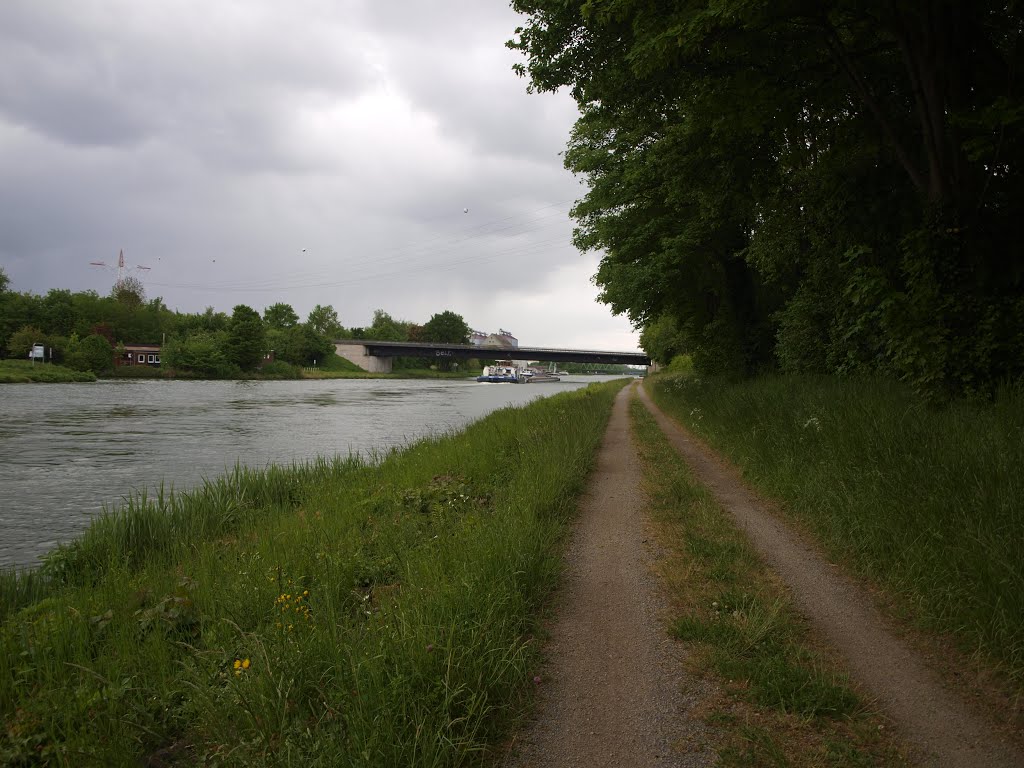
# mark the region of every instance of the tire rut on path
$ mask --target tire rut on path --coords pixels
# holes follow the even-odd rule
[[[994,727],[970,709],[960,697],[945,688],[938,674],[927,667],[919,655],[897,637],[867,595],[773,515],[745,485],[737,470],[720,460],[653,404],[643,387],[639,388],[641,400],[701,483],[709,489],[720,506],[728,512],[768,564],[787,584],[795,605],[842,656],[852,678],[876,698],[877,705],[897,723],[901,736],[919,749],[925,764],[949,768],[1007,768],[1024,766],[1024,756]]]
[[[580,505],[579,518],[569,544],[566,569],[557,599],[557,612],[546,652],[538,715],[524,729],[504,765],[517,768],[623,768],[655,766],[661,768],[696,768],[713,764],[714,756],[703,745],[704,725],[686,713],[706,690],[703,684],[688,678],[683,669],[680,645],[670,639],[660,620],[668,605],[652,567],[655,557],[648,528],[639,459],[631,438],[628,410],[631,387],[626,387],[617,397],[596,464]]]

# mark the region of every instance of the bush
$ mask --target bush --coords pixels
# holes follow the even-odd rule
[[[97,374],[109,373],[113,371],[113,350],[108,340],[104,337],[96,334],[92,334],[79,341],[71,340],[66,357],[66,363],[70,368],[81,371],[91,371]]]
[[[166,367],[182,373],[211,378],[233,378],[239,375],[239,368],[229,361],[223,350],[226,342],[226,335],[221,332],[197,332],[183,340],[171,339],[162,351],[162,364]]]

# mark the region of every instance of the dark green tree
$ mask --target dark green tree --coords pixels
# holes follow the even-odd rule
[[[388,313],[381,309],[376,309],[373,315],[373,321],[370,327],[365,329],[365,338],[384,341],[408,341],[409,323],[393,319]]]
[[[228,357],[226,350],[230,348],[227,331],[198,330],[183,339],[173,339],[164,346],[161,355],[161,363],[163,367],[171,369],[177,372],[212,378],[227,378],[238,375],[239,369]]]
[[[1016,74],[1024,63],[1021,7],[1016,3],[792,1],[659,2],[644,0],[513,0],[528,20],[510,45],[529,57],[520,70],[537,90],[571,89],[581,111],[566,157],[567,167],[586,178],[590,192],[575,208],[577,245],[604,252],[596,279],[603,299],[641,328],[671,314],[699,368],[756,370],[774,360],[793,370],[882,370],[933,394],[985,389],[1000,378],[1024,373],[1024,339],[1015,331],[1024,319],[1024,250],[1017,247],[1014,214],[1024,188],[1024,84]]]
[[[263,318],[269,328],[280,329],[286,329],[294,327],[298,324],[299,319],[293,308],[288,304],[279,302],[265,308]]]
[[[115,282],[111,294],[111,298],[130,310],[136,310],[144,304],[145,300],[145,289],[143,284],[139,278],[130,275],[122,278]]]
[[[266,347],[265,342],[266,328],[259,314],[248,305],[238,305],[234,307],[227,331],[225,355],[229,361],[238,367],[241,371],[248,372],[256,370],[262,362]]]
[[[69,344],[65,357],[65,364],[77,370],[90,371],[96,374],[103,374],[111,372],[114,366],[113,357],[114,351],[108,339],[98,334],[92,334],[80,340],[75,340]]]
[[[665,314],[646,325],[640,335],[640,346],[654,361],[667,366],[676,355],[686,353],[685,339],[680,332],[673,315]]]
[[[268,329],[266,343],[274,352],[275,358],[296,366],[305,366],[323,362],[328,355],[334,351],[334,345],[324,336],[318,333],[307,324],[302,324],[286,329]]]
[[[429,342],[459,344],[468,344],[471,329],[462,316],[449,310],[431,316],[431,317],[423,327],[423,340]]]
[[[337,313],[331,305],[322,306],[317,304],[310,312],[307,318],[306,324],[310,326],[315,332],[330,339],[334,339],[341,338],[344,330],[340,323]]]

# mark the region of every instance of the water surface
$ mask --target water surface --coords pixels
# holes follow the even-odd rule
[[[304,462],[317,457],[369,452],[406,444],[423,436],[458,429],[500,407],[580,387],[606,377],[568,377],[557,383],[532,385],[480,384],[470,380],[412,380],[352,379],[284,381],[102,381],[90,384],[0,385],[0,566],[29,566],[55,545],[78,535],[102,506],[143,488],[195,486],[203,478],[217,476],[238,463],[250,466]]]

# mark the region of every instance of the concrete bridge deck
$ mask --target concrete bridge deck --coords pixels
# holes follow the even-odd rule
[[[651,364],[650,358],[642,352],[626,352],[558,349],[537,347],[524,347],[512,348],[493,346],[363,340],[341,340],[334,342],[337,354],[372,372],[387,372],[391,370],[391,357],[417,357],[443,359],[510,359],[549,362],[582,362],[647,366]]]

